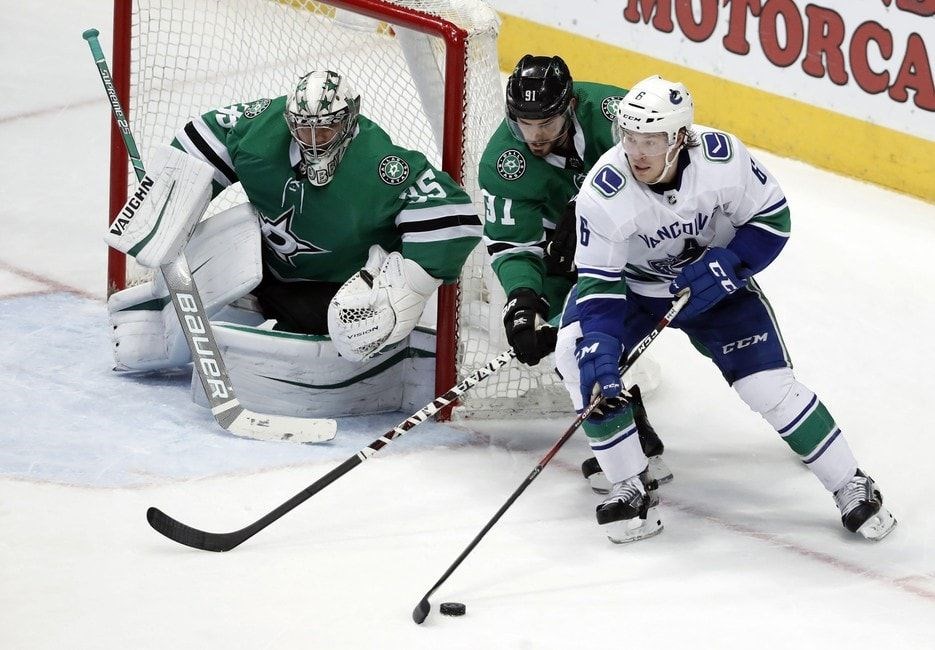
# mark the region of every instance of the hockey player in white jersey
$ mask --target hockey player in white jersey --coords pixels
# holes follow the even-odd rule
[[[601,157],[586,178],[577,201],[578,244],[575,259],[580,279],[564,311],[556,352],[557,366],[578,410],[598,392],[607,403],[599,418],[584,423],[591,446],[613,489],[597,509],[597,520],[613,542],[633,541],[662,532],[653,482],[647,478],[647,461],[634,434],[633,418],[617,367],[624,352],[641,340],[670,307],[674,294],[690,290],[690,299],[671,325],[685,332],[698,349],[704,350],[748,407],[761,414],[833,496],[846,529],[873,540],[883,539],[896,524],[873,480],[861,471],[840,428],[816,394],[797,380],[772,310],[754,277],[778,256],[790,234],[790,211],[779,184],[734,135],[693,124],[693,99],[684,85],[653,76],[635,85],[621,102],[614,126],[618,143]]]

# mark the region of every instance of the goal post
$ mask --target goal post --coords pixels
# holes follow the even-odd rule
[[[287,94],[301,75],[313,69],[334,68],[352,79],[362,98],[361,112],[386,130],[398,145],[419,151],[467,189],[482,220],[485,206],[476,180],[479,161],[488,139],[504,116],[503,95],[497,50],[498,14],[482,0],[114,0],[114,82],[145,160],[153,146],[167,143],[188,120],[217,107]],[[462,376],[484,364],[508,346],[499,316],[504,299],[482,244],[470,255],[458,285],[443,286],[438,293],[436,372],[436,395],[447,391]],[[545,362],[533,370],[515,362],[463,398],[459,413],[472,416],[505,416],[568,412],[568,399]],[[118,130],[111,135],[111,217],[123,206],[133,180]],[[120,254],[110,250],[108,272],[108,294],[133,282],[138,270]],[[228,188],[213,201],[207,216],[246,199],[239,187]]]

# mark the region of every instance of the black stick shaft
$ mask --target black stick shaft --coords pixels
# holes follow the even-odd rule
[[[235,548],[356,467],[394,440],[431,417],[454,401],[472,387],[493,374],[511,361],[515,354],[512,348],[501,353],[485,366],[479,369],[452,388],[359,451],[303,490],[255,522],[239,530],[227,533],[214,533],[196,529],[174,519],[155,507],[148,508],[147,521],[156,531],[178,543],[201,550],[224,552]]]
[[[434,593],[451,575],[511,506],[543,470],[558,452],[603,400],[598,396],[592,400],[550,449],[489,521],[426,594],[413,610],[412,617],[415,623],[420,624],[424,621],[430,611],[429,599]],[[647,336],[631,350],[620,370],[621,375],[629,369],[658,335],[668,326],[689,299],[689,294],[685,293],[675,300],[667,313]]]

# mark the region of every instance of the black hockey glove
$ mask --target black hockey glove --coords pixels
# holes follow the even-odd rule
[[[541,359],[553,351],[556,343],[557,329],[544,322],[547,317],[549,306],[545,299],[529,288],[519,288],[511,292],[503,311],[503,317],[507,340],[513,348],[519,361],[530,366],[537,365]]]
[[[577,240],[577,233],[575,207],[576,203],[573,199],[568,204],[560,222],[546,246],[544,259],[547,271],[551,275],[573,275],[576,269],[574,260]]]

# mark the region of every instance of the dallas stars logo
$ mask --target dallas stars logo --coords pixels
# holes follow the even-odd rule
[[[621,96],[609,96],[602,101],[601,106],[602,112],[606,118],[611,121],[615,120],[620,101],[624,98]]]
[[[498,159],[496,167],[499,174],[506,180],[515,180],[519,178],[524,174],[526,167],[526,162],[521,152],[515,149],[510,149],[503,152]]]
[[[705,248],[699,245],[696,239],[690,238],[685,243],[682,251],[677,255],[669,255],[664,259],[649,260],[648,263],[650,267],[660,275],[668,276],[674,278],[680,273],[682,268],[700,257],[704,252]]]
[[[271,100],[267,98],[264,98],[251,103],[246,106],[244,112],[244,116],[251,119],[256,117],[266,110],[271,105]]]
[[[405,181],[409,174],[410,169],[406,161],[399,157],[394,155],[389,155],[383,158],[379,166],[379,174],[382,181],[389,185],[398,185]]]
[[[267,245],[278,258],[294,267],[295,265],[294,257],[303,253],[314,254],[330,252],[296,236],[292,229],[292,223],[296,209],[292,205],[274,220],[269,221],[264,217],[261,221],[261,230]]]

